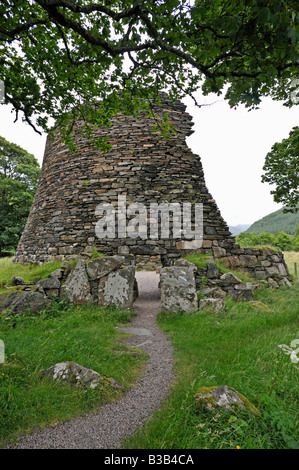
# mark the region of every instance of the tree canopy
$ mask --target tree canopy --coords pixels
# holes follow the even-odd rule
[[[34,156],[30,154],[20,147],[7,141],[2,137],[0,137],[0,253],[5,250],[9,250],[16,247],[26,222],[33,200],[34,195],[38,182],[40,171],[39,165]]]
[[[244,232],[240,233],[236,238],[237,243],[244,247],[257,247],[261,246],[266,247],[276,247],[283,251],[299,251],[299,236],[295,234],[296,235],[291,235],[283,231],[280,231],[275,233],[263,232],[259,233],[251,232],[253,233]]]
[[[4,102],[12,105],[17,119],[19,115],[38,132],[51,130],[51,117],[60,128],[66,142],[73,148],[72,132],[75,121],[82,119],[84,123],[83,131],[92,140],[94,127],[109,125],[110,118],[118,113],[137,114],[142,109],[152,115],[152,101],[159,101],[159,92],[164,91],[175,100],[190,94],[197,106],[196,92],[223,94],[232,107],[242,103],[250,109],[258,107],[263,96],[270,96],[290,107],[299,103],[299,23],[298,0],[102,0],[2,0],[0,6],[0,79],[5,83]],[[294,210],[298,196],[298,173],[292,174],[293,164],[298,166],[295,155],[289,167],[283,162],[286,154],[282,142],[267,156],[264,180],[277,185],[273,198]],[[165,122],[160,127],[161,132],[169,132],[168,117],[164,115]],[[105,142],[95,142],[105,148]]]
[[[288,138],[282,140],[282,142],[275,143],[272,147],[271,151],[267,154],[263,169],[265,172],[262,177],[262,181],[267,182],[271,184],[275,184],[275,189],[271,193],[274,197],[274,201],[283,203],[285,205],[284,212],[297,212],[299,208],[299,127],[294,127],[290,133]]]
[[[107,125],[109,118],[119,112],[133,113],[145,106],[150,113],[150,104],[145,100],[156,98],[160,90],[166,90],[171,98],[181,98],[187,94],[192,95],[201,88],[204,94],[225,92],[225,97],[232,107],[242,102],[249,108],[257,107],[263,95],[282,101],[288,106],[294,104],[292,97],[298,84],[299,50],[298,46],[299,30],[298,0],[188,0],[102,0],[2,0],[0,7],[0,78],[5,82],[5,103],[10,103],[18,114],[38,131],[49,130],[49,117],[53,118],[65,131],[66,137],[71,130],[73,122],[80,116],[86,120],[86,132],[94,125]],[[100,102],[101,106],[91,107],[94,102]]]

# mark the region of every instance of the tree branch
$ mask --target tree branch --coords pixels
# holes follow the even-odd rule
[[[139,11],[140,7],[139,5],[125,10],[121,12],[117,13],[112,10],[104,5],[92,4],[84,6],[80,5],[77,5],[66,0],[38,0],[39,5],[43,8],[47,10],[48,7],[55,7],[55,8],[59,7],[66,8],[75,13],[84,13],[89,14],[94,12],[98,12],[103,13],[116,21],[133,16]]]
[[[47,24],[49,21],[48,17],[43,19],[37,19],[26,22],[28,23],[21,24],[12,30],[11,31],[7,30],[4,29],[0,27],[0,33],[14,40],[16,36],[21,33],[27,31],[34,26],[43,24]]]

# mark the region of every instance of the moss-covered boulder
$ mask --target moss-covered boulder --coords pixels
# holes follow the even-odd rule
[[[226,386],[222,386],[218,387],[217,386],[213,387],[200,387],[195,396],[195,401],[196,407],[206,410],[210,410],[222,408],[232,412],[241,411],[245,411],[249,412],[258,417],[260,416],[260,413],[254,405],[244,396],[231,387]]]
[[[121,384],[114,379],[104,376],[93,370],[82,366],[74,362],[70,361],[66,361],[64,362],[58,363],[48,369],[41,372],[41,379],[48,378],[66,385],[77,387],[85,387],[94,389],[100,384],[104,385],[108,385],[117,388],[121,388]]]
[[[15,314],[20,314],[26,312],[26,311],[35,312],[42,309],[51,304],[50,300],[46,296],[41,293],[32,291],[14,290],[16,291],[8,291],[0,295],[0,313],[4,311],[8,313]]]

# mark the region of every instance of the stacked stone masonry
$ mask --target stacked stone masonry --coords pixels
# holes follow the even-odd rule
[[[96,137],[108,138],[112,148],[107,152],[103,152],[85,139],[81,132],[83,123],[77,122],[75,138],[77,153],[71,153],[57,130],[54,138],[48,137],[39,184],[28,220],[14,257],[15,262],[32,262],[39,263],[52,260],[61,260],[84,254],[89,255],[94,249],[106,255],[122,255],[128,259],[128,264],[135,265],[137,269],[145,268],[152,269],[158,266],[171,266],[180,258],[193,252],[210,253],[229,268],[241,268],[259,280],[267,280],[275,286],[290,279],[282,254],[264,250],[242,249],[237,245],[206,186],[200,157],[192,153],[186,144],[186,137],[192,134],[192,118],[186,111],[186,106],[180,102],[174,103],[163,94],[162,106],[154,106],[153,110],[161,117],[165,111],[177,132],[168,140],[152,130],[157,121],[142,114],[138,117],[119,115],[112,119],[110,127],[100,128],[96,131]],[[97,238],[95,228],[99,218],[96,214],[96,207],[102,203],[109,203],[117,208],[118,196],[126,196],[127,207],[132,203],[143,203],[148,209],[151,203],[189,203],[193,206],[197,203],[203,203],[203,241],[200,249],[191,249],[194,243],[185,237],[151,239],[149,232],[147,238]]]
[[[135,276],[135,255],[122,256],[116,255],[92,259],[87,254],[62,263],[60,268],[52,272],[48,277],[33,284],[26,283],[23,278],[14,276],[10,279],[12,287],[7,288],[6,292],[0,294],[0,313],[13,314],[20,314],[29,311],[34,312],[45,308],[52,303],[53,298],[62,298],[74,304],[87,304],[91,303],[104,306],[114,305],[121,308],[131,309],[138,295],[138,286]],[[167,266],[161,269],[160,283],[161,295],[161,311],[165,313],[176,312],[192,312],[208,308],[215,312],[220,312],[226,307],[223,298],[228,295],[237,301],[249,301],[253,299],[254,290],[264,283],[266,279],[250,282],[244,282],[233,272],[221,273],[213,257],[202,269],[184,259],[177,259],[173,266]],[[284,264],[282,256],[272,252],[262,253],[266,250],[260,250],[261,254],[244,254],[239,256],[260,256],[262,262],[268,259],[273,259],[272,266],[264,266],[267,274],[273,276],[273,268],[277,268],[275,279],[267,277],[268,286],[277,287],[281,284],[291,285],[283,269]],[[257,268],[260,273],[260,267],[257,261]],[[252,265],[255,259],[251,258]]]
[[[96,136],[107,137],[112,146],[111,150],[105,153],[90,144],[80,133],[82,123],[78,122],[75,140],[77,148],[76,153],[71,153],[57,132],[52,140],[49,136],[47,141],[41,175],[33,206],[14,258],[18,262],[42,262],[54,259],[60,260],[84,252],[90,252],[95,248],[99,251],[108,255],[121,254],[131,254],[152,257],[159,256],[163,265],[172,264],[172,260],[180,257],[184,249],[184,243],[189,240],[183,238],[156,239],[127,238],[99,239],[94,232],[99,218],[96,214],[96,206],[101,203],[108,203],[117,206],[118,196],[126,196],[127,206],[133,202],[143,203],[147,207],[153,202],[203,204],[204,247],[217,246],[221,240],[228,246],[233,246],[234,240],[215,203],[206,186],[200,157],[192,153],[185,141],[187,136],[192,134],[192,118],[185,110],[186,106],[181,103],[174,103],[164,96],[161,108],[157,107],[153,110],[160,116],[165,112],[169,114],[170,123],[176,128],[176,134],[167,140],[157,133],[152,131],[157,122],[143,114],[138,117],[119,115],[112,119],[111,127],[98,129]]]
[[[115,255],[111,257],[101,257],[94,259],[79,256],[70,261],[64,261],[59,269],[55,270],[45,279],[41,280],[34,284],[28,284],[20,277],[11,279],[12,286],[0,295],[0,313],[4,311],[13,315],[26,312],[28,309],[33,312],[44,308],[51,304],[53,298],[62,298],[76,305],[93,303],[102,306],[114,305],[120,308],[131,309],[138,295],[138,287],[135,278],[135,266],[128,263],[124,257]]]
[[[228,268],[244,271],[250,274],[254,279],[266,281],[271,287],[277,287],[282,284],[289,285],[292,279],[290,275],[282,252],[278,252],[268,249],[259,249],[243,248],[236,244],[234,244],[233,248],[226,249],[222,246],[226,244],[220,242],[220,246],[211,248],[215,259],[217,259]]]

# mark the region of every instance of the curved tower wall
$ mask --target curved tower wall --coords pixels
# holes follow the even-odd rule
[[[217,247],[229,248],[233,246],[234,240],[206,186],[200,157],[192,153],[185,141],[187,136],[192,134],[192,118],[186,111],[186,106],[180,102],[175,103],[164,97],[162,106],[155,109],[159,116],[166,111],[177,132],[173,137],[166,139],[153,132],[156,122],[145,115],[138,117],[119,115],[112,119],[111,127],[97,129],[97,135],[107,137],[112,146],[110,151],[104,152],[90,144],[80,133],[82,122],[76,124],[76,153],[70,152],[57,131],[53,140],[48,136],[39,184],[28,220],[14,257],[16,262],[41,262],[55,259],[59,259],[84,252],[90,252],[95,248],[100,252],[108,254],[161,255],[163,265],[171,264],[172,260],[182,255],[186,248],[196,246],[186,242],[188,237],[162,239],[154,240],[150,238],[119,238],[117,227],[114,238],[98,238],[95,229],[100,218],[96,210],[99,204],[107,203],[117,208],[119,196],[126,197],[127,208],[132,203],[143,203],[148,210],[151,203],[181,203],[203,203],[203,235],[202,252]]]

